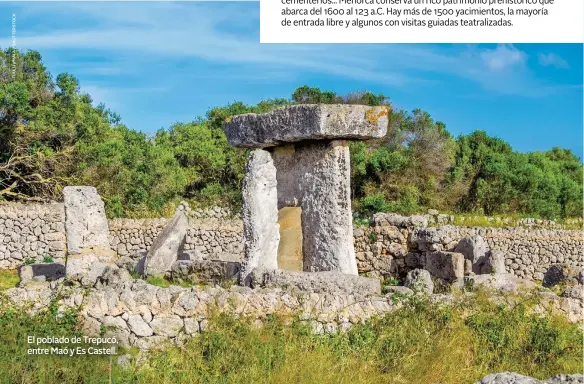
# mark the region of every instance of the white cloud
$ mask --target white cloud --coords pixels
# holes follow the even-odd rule
[[[205,70],[212,77],[226,72],[225,66],[236,66],[238,74],[272,72],[290,76],[303,72],[330,74],[345,78],[406,89],[450,81],[448,77],[464,79],[496,93],[533,96],[547,93],[553,87],[542,83],[526,66],[528,55],[512,45],[500,45],[493,48],[457,45],[407,45],[391,44],[383,45],[259,44],[259,13],[257,4],[225,3],[219,4],[199,3],[94,3],[73,2],[27,5],[26,12],[28,18],[37,17],[74,20],[82,16],[90,21],[77,27],[67,22],[57,24],[46,33],[27,31],[19,35],[19,47],[54,53],[89,52],[109,58],[109,62],[89,65],[84,61],[68,63],[77,66],[83,71],[105,76],[119,76],[125,71],[130,77],[141,71],[164,70],[166,80],[178,61],[217,63],[217,68],[208,65]],[[0,45],[7,46],[9,40],[0,38]]]
[[[570,67],[567,61],[558,55],[551,53],[545,54],[541,52],[538,56],[539,64],[546,67],[554,67],[562,69],[566,69]]]
[[[500,45],[492,50],[484,50],[480,55],[486,67],[491,71],[495,72],[507,70],[511,68],[524,65],[528,55],[511,45]]]

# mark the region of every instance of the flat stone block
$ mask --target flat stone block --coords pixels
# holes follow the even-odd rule
[[[251,284],[252,288],[276,288],[287,289],[319,293],[327,293],[350,294],[358,296],[375,295],[381,294],[381,282],[377,279],[328,271],[322,272],[301,272],[278,270],[271,270],[260,268],[255,268],[251,274]]]
[[[361,105],[322,104],[304,104],[280,108],[264,114],[246,114],[234,116],[223,125],[228,140],[232,145],[240,147],[261,148],[276,146],[284,143],[297,142],[303,140],[342,139],[365,139],[380,138],[386,135],[388,121],[389,107],[385,106],[372,107]]]

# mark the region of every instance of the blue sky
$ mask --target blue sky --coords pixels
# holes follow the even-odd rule
[[[455,135],[482,129],[509,142],[516,149],[522,151],[546,150],[554,146],[570,148],[582,159],[583,101],[583,44],[476,45],[334,44],[327,45],[259,44],[259,2],[131,2],[117,3],[63,2],[13,3],[1,2],[0,9],[5,21],[0,24],[0,47],[5,48],[11,45],[11,14],[16,13],[16,46],[23,50],[34,49],[39,51],[53,77],[62,72],[73,73],[80,81],[82,90],[120,114],[124,123],[130,127],[150,133],[179,121],[184,122],[203,115],[209,108],[235,101],[254,103],[266,98],[289,97],[295,88],[305,84],[340,93],[367,90],[388,95],[397,108],[410,110],[419,107],[446,124],[449,131]]]

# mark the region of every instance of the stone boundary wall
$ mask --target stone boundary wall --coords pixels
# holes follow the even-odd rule
[[[11,268],[16,268],[24,264],[28,259],[37,262],[42,262],[45,257],[51,257],[54,262],[64,263],[66,246],[64,205],[56,203],[48,204],[21,204],[12,203],[8,204],[0,204],[0,269]]]
[[[453,250],[459,240],[465,236],[482,235],[489,248],[505,251],[507,272],[525,278],[541,280],[546,269],[550,264],[561,263],[584,266],[584,250],[583,232],[578,230],[542,229],[520,227],[494,228],[452,226],[428,227],[431,215],[405,217],[391,214],[376,214],[370,227],[354,227],[355,248],[359,272],[379,276],[403,277],[410,269],[420,267],[424,252],[436,250]],[[66,251],[65,217],[63,204],[22,204],[9,203],[0,205],[0,268],[16,268],[24,264],[28,258],[41,263],[46,256],[51,256],[55,262],[63,263]],[[198,252],[206,259],[217,259],[229,261],[241,261],[243,254],[243,226],[240,218],[233,218],[229,211],[216,207],[205,210],[192,210],[185,204],[178,207],[186,212],[190,224],[185,243],[185,250]],[[115,219],[109,221],[110,243],[120,256],[139,258],[143,256],[169,219]]]
[[[178,345],[206,330],[212,313],[225,313],[248,318],[259,324],[271,313],[306,322],[315,333],[329,333],[346,330],[353,325],[390,312],[401,307],[403,299],[391,293],[384,295],[360,296],[349,294],[288,291],[280,289],[252,289],[248,287],[233,286],[228,289],[218,287],[200,287],[186,288],[175,286],[164,288],[151,285],[142,280],[112,280],[104,286],[97,286],[87,291],[78,286],[63,286],[56,282],[35,282],[22,288],[12,288],[0,293],[0,303],[21,308],[31,314],[46,310],[53,299],[57,301],[59,311],[74,309],[81,311],[84,335],[108,338],[115,337],[118,345],[126,347],[132,346],[144,351],[163,346],[167,342]],[[582,312],[581,300],[545,293],[540,295],[542,301],[539,310],[547,308],[566,313],[570,322],[580,321]],[[429,297],[433,301],[448,304],[454,301],[454,295],[439,295]]]
[[[489,249],[504,251],[506,258],[505,263],[507,272],[522,278],[542,280],[543,274],[551,263],[564,263],[584,267],[583,251],[584,247],[584,235],[581,230],[537,229],[517,227],[501,228],[465,227],[447,225],[440,227],[426,227],[425,223],[413,223],[405,218],[394,220],[401,217],[396,215],[388,221],[383,219],[375,221],[372,227],[355,228],[355,247],[360,272],[386,276],[404,276],[409,270],[422,267],[424,253],[430,251],[452,251],[464,236],[482,235]]]
[[[233,261],[240,261],[243,256],[243,229],[241,220],[235,220],[224,218],[197,218],[189,215],[189,221],[190,227],[187,233],[184,250],[194,250],[201,253],[203,258]],[[162,230],[169,219],[115,219],[109,221],[110,233],[110,243],[120,256],[129,256],[133,258],[137,258],[146,253],[156,237]]]

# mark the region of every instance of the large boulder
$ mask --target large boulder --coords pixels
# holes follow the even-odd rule
[[[171,270],[172,265],[177,259],[184,246],[186,233],[188,228],[188,222],[186,217],[182,211],[178,211],[161,232],[155,239],[146,256],[144,266],[145,275],[152,276],[162,276]]]
[[[406,277],[404,286],[411,289],[415,292],[430,295],[433,293],[434,288],[434,284],[431,277],[429,271],[420,269],[415,269],[408,272]]]
[[[304,104],[275,109],[270,112],[260,115],[251,113],[235,116],[225,123],[223,127],[228,140],[232,145],[240,147],[261,148],[276,146],[288,142],[296,142],[306,140],[348,139],[365,139],[380,138],[386,135],[389,110],[386,106],[371,107],[363,105],[317,104]]]
[[[67,249],[69,254],[77,254],[82,253],[84,249],[91,249],[96,248],[110,250],[108,222],[105,213],[104,204],[95,187],[83,186],[70,186],[64,188],[63,192],[66,218],[65,222],[65,226],[67,237]]]
[[[581,267],[569,265],[570,264],[552,264],[547,270],[544,275],[542,285],[545,287],[551,287],[558,284],[561,284],[569,286],[579,284],[580,276],[582,269]]]
[[[465,259],[463,254],[455,252],[449,252],[439,251],[437,252],[427,252],[425,255],[425,269],[433,276],[449,282],[453,282],[464,277],[464,261]]]
[[[251,279],[251,284],[252,288],[277,288],[318,293],[327,293],[348,294],[360,296],[377,295],[381,294],[381,282],[377,279],[364,277],[356,275],[350,275],[332,271],[318,272],[298,272],[279,270],[271,270],[260,268],[252,270]]]
[[[472,264],[472,271],[476,274],[480,274],[482,266],[488,250],[487,246],[483,238],[479,235],[472,236],[468,236],[461,239],[456,247],[455,246],[454,252],[463,254],[465,259],[471,260]]]

